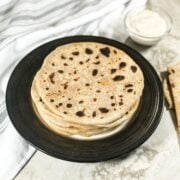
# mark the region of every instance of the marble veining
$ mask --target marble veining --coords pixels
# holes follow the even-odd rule
[[[142,148],[139,148],[129,156],[128,155],[129,163],[127,164],[123,162],[127,160],[120,160],[122,161],[116,160],[114,160],[110,162],[106,162],[101,164],[101,166],[96,166],[94,170],[92,172],[93,179],[101,180],[102,179],[109,179],[109,174],[111,174],[111,178],[113,179],[117,179],[121,178],[122,180],[127,179],[138,179],[140,180],[144,178],[146,171],[147,171],[151,161],[152,161],[157,154],[157,151],[150,148],[144,147],[140,147]],[[142,162],[143,160],[143,164],[142,166]]]

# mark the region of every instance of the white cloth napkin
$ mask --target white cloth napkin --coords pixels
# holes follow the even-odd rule
[[[123,26],[123,17],[127,10],[130,8],[141,5],[145,5],[146,0],[75,0],[77,1],[69,0],[50,0],[9,0],[5,2],[1,0],[0,5],[0,66],[3,69],[0,73],[0,86],[3,90],[5,92],[7,81],[12,70],[12,67],[24,56],[33,49],[41,44],[51,40],[65,36],[80,34],[97,35],[109,37],[120,41],[125,42],[128,37]],[[168,170],[167,166],[171,166],[173,168],[175,164],[180,163],[180,159],[174,158],[179,152],[178,142],[169,112],[165,111],[161,122],[158,128],[151,138],[126,159],[122,161],[100,163],[96,164],[97,170],[97,177],[108,177],[109,172],[113,175],[114,179],[118,179],[122,176],[122,179],[131,179],[135,178],[151,180],[152,179],[164,179],[161,177],[168,177],[163,174]],[[27,152],[27,148],[29,146],[14,130],[10,123],[9,126],[4,133],[0,135],[0,143],[4,148],[0,149],[0,179],[11,179],[17,172],[21,168],[23,163],[27,160],[34,150],[33,148]],[[62,161],[63,165],[65,169],[71,171],[72,167],[75,163],[71,163]],[[105,169],[104,175],[98,174],[98,169]],[[84,169],[76,163],[76,168]],[[118,166],[119,170],[115,170],[113,169]],[[22,145],[21,152],[19,150]],[[13,163],[10,162],[14,159]],[[84,168],[87,166],[85,163]],[[169,177],[172,177],[169,173]]]
[[[10,122],[4,132],[0,134],[0,179],[5,180],[13,179],[14,177],[18,172],[24,165],[28,159],[32,156],[35,151],[35,149],[31,146],[23,139],[20,136],[16,131]]]

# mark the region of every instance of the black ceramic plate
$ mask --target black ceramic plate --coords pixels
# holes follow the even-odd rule
[[[163,94],[160,80],[152,66],[139,53],[127,46],[116,41],[100,37],[88,36],[75,36],[55,40],[47,43],[35,49],[25,57],[22,60],[16,67],[11,76],[7,88],[6,99],[8,114],[13,124],[17,130],[24,138],[41,151],[58,158],[71,161],[82,162],[92,162],[103,161],[118,157],[123,157],[136,148],[149,138],[156,128],[160,120],[163,108]],[[123,50],[133,58],[136,63],[140,66],[144,74],[145,82],[145,86],[140,104],[137,112],[132,121],[125,129],[114,135],[104,139],[88,141],[75,140],[59,136],[46,128],[39,120],[32,108],[30,92],[31,84],[35,74],[41,66],[45,57],[58,46],[73,42],[88,42],[86,41],[104,43]]]

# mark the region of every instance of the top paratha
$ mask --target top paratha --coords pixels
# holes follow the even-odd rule
[[[111,123],[116,119],[118,119],[124,115],[141,97],[144,85],[143,73],[135,62],[124,52],[116,48],[104,44],[88,42],[83,42],[81,43],[73,43],[62,46],[59,47],[47,56],[40,71],[36,76],[36,86],[39,94],[45,103],[51,111],[65,118],[66,120],[83,124],[94,125]]]

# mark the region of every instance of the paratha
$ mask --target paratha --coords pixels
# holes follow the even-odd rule
[[[169,82],[168,78],[165,78],[163,82],[163,88],[164,94],[168,104],[168,108],[171,109],[173,108],[173,102],[170,86],[168,80]]]
[[[91,125],[96,126],[110,123],[121,118],[141,97],[144,85],[143,73],[139,67],[126,53],[119,49],[104,44],[88,42],[83,42],[81,43],[73,43],[61,46],[56,49],[46,57],[44,62],[40,70],[36,75],[36,84],[37,90],[44,103],[46,104],[51,111],[59,116],[64,118],[65,121],[86,125]]]
[[[180,132],[180,64],[176,64],[174,65],[168,66],[168,70],[169,76],[168,76],[170,84],[173,99],[176,115],[177,119],[177,123],[179,132]]]

